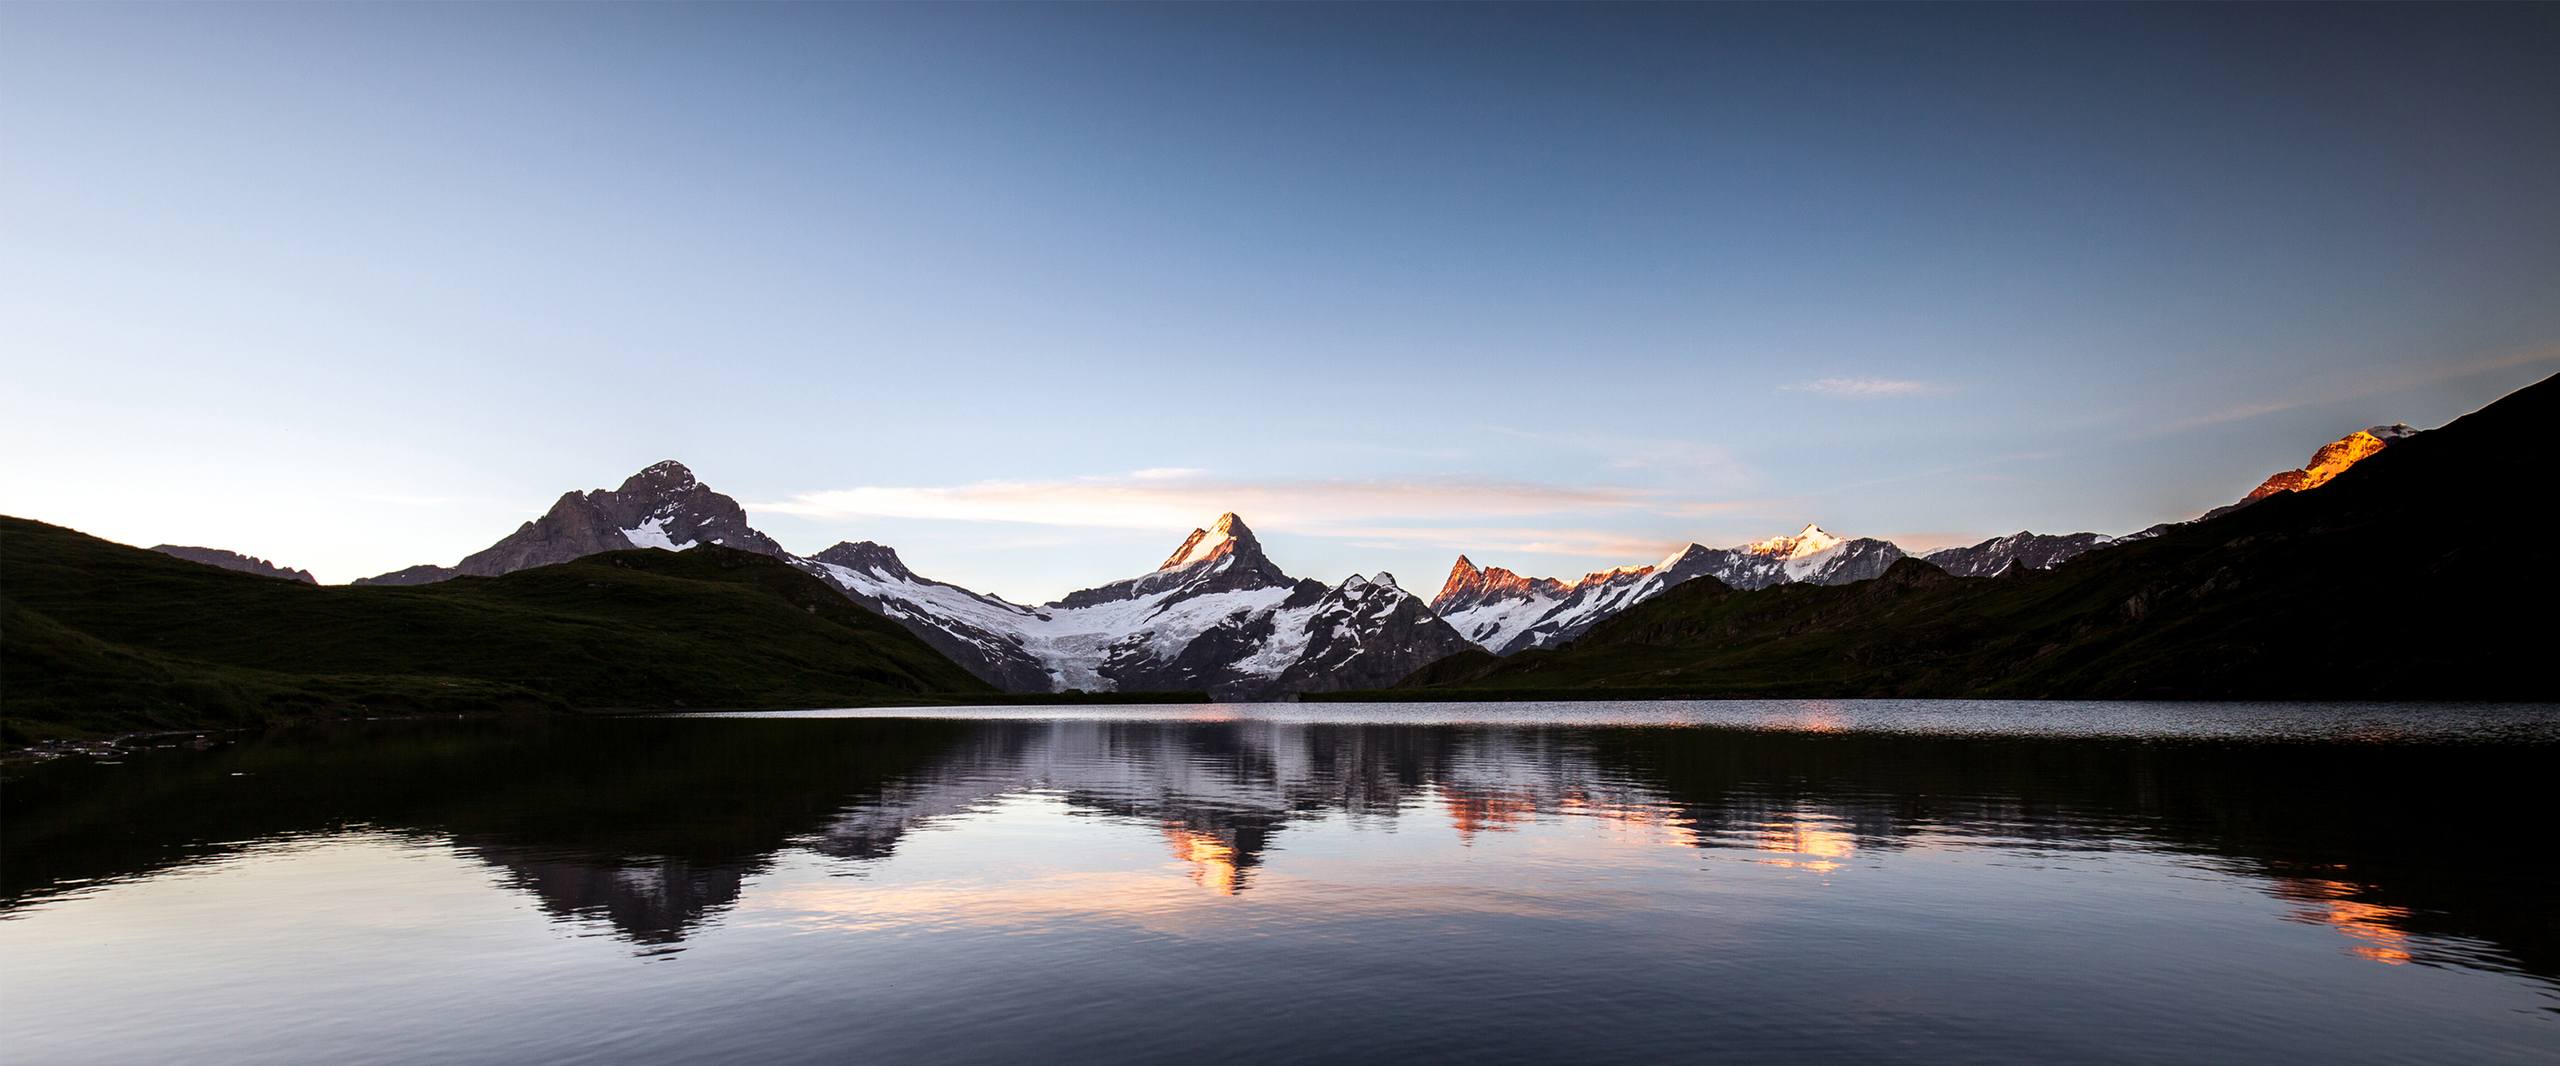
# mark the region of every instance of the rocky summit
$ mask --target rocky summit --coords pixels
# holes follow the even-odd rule
[[[680,551],[702,544],[714,544],[776,557],[790,556],[778,543],[748,525],[744,511],[735,500],[703,486],[685,465],[669,459],[652,465],[627,478],[617,489],[564,493],[543,516],[522,525],[515,532],[449,568],[428,564],[356,581],[360,584],[420,584],[461,576],[495,576],[527,568],[565,562],[606,551],[648,547]]]

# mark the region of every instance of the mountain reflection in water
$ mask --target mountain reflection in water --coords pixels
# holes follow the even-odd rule
[[[1621,849],[1693,858],[1683,892],[1731,886],[1718,906],[1764,906],[1801,918],[1822,904],[1759,901],[1717,865],[1740,861],[1818,885],[1862,877],[1925,888],[1940,868],[1891,860],[1959,855],[2029,869],[2067,866],[2074,856],[2158,856],[2259,892],[2269,915],[2334,931],[2336,955],[2360,965],[2442,967],[2522,981],[2552,1030],[2560,885],[2539,841],[2550,823],[2549,744],[2255,742],[1579,726],[1301,724],[1270,722],[629,719],[538,723],[396,723],[298,731],[203,752],[144,753],[119,766],[48,765],[11,771],[0,892],[0,951],[9,924],[146,881],[275,849],[367,840],[446,849],[485,866],[562,927],[621,938],[632,954],[664,955],[714,933],[737,908],[761,901],[815,930],[934,931],[957,923],[1025,929],[1108,914],[1149,928],[1226,918],[1321,938],[1246,905],[1276,876],[1323,888],[1329,916],[1412,915],[1418,897],[1449,921],[1531,920],[1658,904],[1661,863]],[[1156,858],[1137,862],[1091,844],[1080,825],[1139,829]],[[966,854],[907,858],[922,835],[966,829],[984,836]],[[2100,896],[2063,896],[2039,920],[2066,921]],[[1830,921],[1902,922],[1921,911],[1876,908]],[[910,861],[930,879],[893,886],[880,877]],[[1956,918],[1995,925],[2031,915],[1958,912]],[[1811,952],[1862,950],[1854,930]]]

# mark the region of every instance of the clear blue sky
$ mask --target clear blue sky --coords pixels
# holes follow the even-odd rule
[[[1484,564],[1565,574],[1820,524],[1924,547],[2020,529],[2124,531],[2226,502],[2328,439],[2375,421],[2436,425],[2560,366],[2560,5],[2385,7],[1632,7],[53,5],[0,4],[0,509],[127,541],[217,544],[345,579],[477,550],[571,489],[609,485],[654,459],[681,458],[793,549],[879,538],[924,572],[1026,600],[1146,569],[1221,509],[1242,511],[1290,572],[1327,579],[1386,568],[1427,594],[1462,549]]]

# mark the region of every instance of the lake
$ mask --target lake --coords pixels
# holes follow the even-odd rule
[[[7,769],[0,791],[0,1044],[11,1062],[1190,1061],[1454,1058],[1487,1061],[1839,1058],[1902,1062],[2551,1061],[2560,1057],[2560,865],[2552,861],[2560,707],[1775,702],[1047,707],[560,720],[353,723]]]

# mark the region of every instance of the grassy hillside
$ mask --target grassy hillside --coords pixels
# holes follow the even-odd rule
[[[23,519],[0,517],[0,713],[11,741],[70,733],[237,724],[309,713],[402,713],[502,709],[741,707],[874,703],[988,694],[993,691],[896,624],[862,609],[814,578],[768,557],[708,546],[681,553],[645,550],[612,553],[493,578],[465,578],[430,586],[349,588],[301,585],[216,569]]]
[[[1596,627],[1569,647],[1499,658],[1475,651],[1427,666],[1388,693],[1344,694],[1332,698],[1882,697],[2404,699],[2554,700],[2560,691],[2545,660],[2554,641],[2555,570],[2541,549],[2551,427],[2560,426],[2560,379],[2547,379],[2450,425],[2396,444],[2318,490],[2278,496],[2150,540],[2088,553],[2050,571],[1961,579],[1908,559],[1877,580],[1838,587],[1788,586],[1741,594],[1710,579],[1689,582]]]

